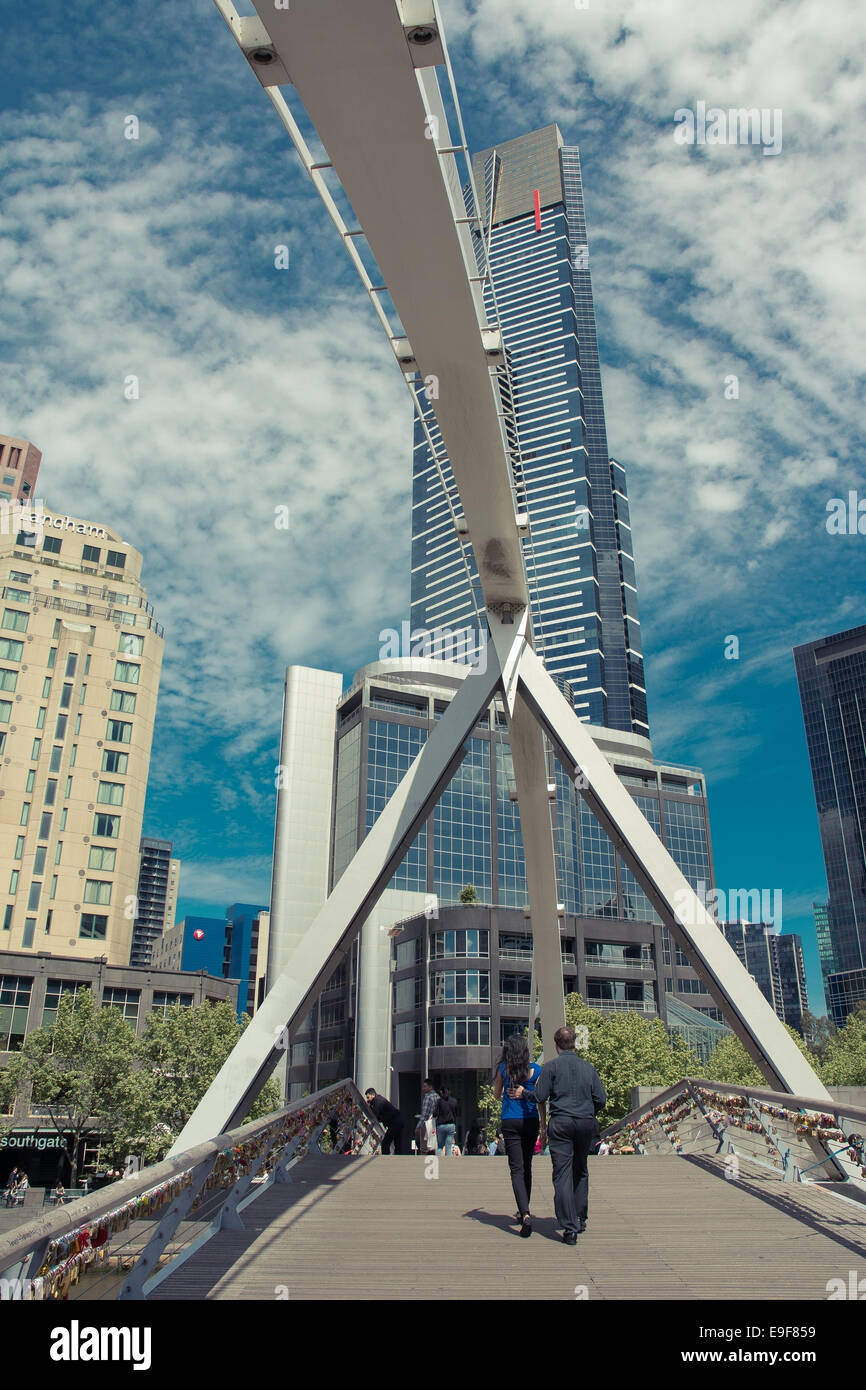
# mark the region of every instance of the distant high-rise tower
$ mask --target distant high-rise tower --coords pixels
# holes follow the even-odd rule
[[[770,924],[734,921],[720,925],[725,937],[751,975],[779,1018],[796,1029],[800,1029],[803,1012],[809,1007],[801,939],[797,934],[780,935]]]
[[[145,837],[141,839],[137,910],[134,922],[130,965],[149,966],[153,961],[153,947],[157,940],[175,924],[180,861],[172,857],[173,842]]]
[[[828,1008],[833,1021],[841,1026],[852,1009],[866,1000],[866,625],[794,648],[794,652],[829,890],[828,924],[833,970],[824,977]]]
[[[499,372],[504,435],[511,462],[517,512],[529,513],[530,533],[524,543],[535,644],[551,674],[570,682],[577,715],[589,723],[648,736],[648,725],[635,574],[624,469],[608,456],[578,149],[565,146],[558,126],[552,125],[474,156],[473,167],[484,232],[495,292],[485,285],[488,318],[502,328],[510,372]],[[474,626],[483,608],[471,545],[462,546],[451,513],[457,495],[430,401],[423,423],[416,418],[414,436],[411,617],[414,630]],[[429,448],[427,430],[439,458]]]

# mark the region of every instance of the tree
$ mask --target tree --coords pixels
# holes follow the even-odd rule
[[[800,1031],[805,1040],[810,1052],[814,1054],[819,1058],[823,1058],[828,1044],[837,1031],[832,1021],[826,1016],[816,1016],[808,1010],[804,1010],[801,1019]]]
[[[16,1097],[29,1087],[32,1103],[46,1108],[52,1123],[65,1142],[65,1151],[70,1167],[69,1186],[77,1184],[80,1145],[84,1137],[102,1130],[101,1116],[119,1117],[129,1110],[132,1093],[142,1089],[133,1078],[135,1043],[135,1033],[118,1008],[97,1008],[90,989],[62,993],[54,1022],[29,1034],[8,1064],[4,1081],[6,1092]]]
[[[566,1024],[577,1029],[585,1026],[588,1034],[588,1045],[577,1051],[596,1068],[607,1095],[607,1104],[598,1117],[602,1127],[622,1117],[631,1109],[630,1089],[635,1086],[669,1086],[689,1075],[696,1075],[701,1067],[698,1060],[676,1033],[669,1034],[659,1018],[649,1019],[635,1010],[604,1012],[590,1008],[579,994],[569,994],[565,1001]]]
[[[247,1014],[240,1023],[228,1000],[214,1004],[204,1004],[194,1007],[172,1006],[163,1013],[153,1012],[136,1051],[155,1084],[152,1127],[148,1137],[147,1156],[166,1152],[183,1128],[249,1022]],[[259,1118],[279,1108],[281,1100],[278,1084],[272,1079],[266,1085],[252,1106],[247,1119]]]
[[[849,1015],[844,1026],[831,1037],[826,1045],[821,1072],[823,1082],[829,1086],[866,1086],[866,1006],[861,1005],[856,1011]]]
[[[461,890],[459,896],[459,903],[466,905],[478,904],[478,896],[475,887],[471,884],[466,884]]]
[[[735,1035],[731,1034],[720,1041],[710,1055],[707,1065],[707,1079],[727,1084],[768,1089],[773,1089],[773,1085],[762,1073],[746,1051],[745,1047]],[[809,1062],[817,1068],[816,1059],[809,1049],[802,1035],[787,1024],[783,1024],[789,1035]]]

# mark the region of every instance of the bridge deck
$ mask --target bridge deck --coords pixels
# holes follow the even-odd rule
[[[584,1286],[588,1299],[827,1299],[827,1280],[846,1276],[866,1258],[866,1210],[815,1186],[787,1184],[741,1162],[739,1180],[726,1180],[722,1159],[668,1157],[591,1159],[590,1225],[574,1250],[560,1243],[554,1218],[549,1159],[535,1160],[535,1232],[529,1241],[518,1237],[506,1161],[485,1159],[440,1160],[438,1179],[425,1179],[425,1165],[419,1158],[307,1159],[295,1169],[293,1185],[270,1188],[244,1212],[245,1230],[221,1232],[154,1291],[154,1299],[515,1299],[574,1299],[576,1286]]]

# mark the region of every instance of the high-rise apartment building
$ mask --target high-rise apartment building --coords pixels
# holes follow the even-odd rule
[[[780,935],[772,924],[734,921],[720,924],[726,939],[751,975],[779,1018],[796,1029],[800,1029],[803,1012],[809,1009],[801,938],[795,934]]]
[[[25,519],[27,529],[0,536],[0,858],[4,878],[0,883],[0,950],[46,952],[79,958],[107,957],[109,963],[128,965],[139,884],[139,849],[164,637],[141,582],[141,555],[107,527],[40,508]]]
[[[151,965],[154,945],[163,934],[174,926],[180,867],[180,860],[172,857],[173,842],[145,837],[141,839],[139,878],[136,915],[134,921],[130,965],[145,966]]]
[[[824,977],[829,1013],[839,1027],[852,1009],[866,1000],[866,625],[794,648],[794,654],[828,884],[828,924],[833,970]]]
[[[577,715],[594,725],[647,735],[648,727],[635,572],[624,469],[608,455],[578,148],[566,146],[557,126],[552,125],[477,154],[472,162],[493,285],[484,286],[489,320],[502,328],[509,370],[498,372],[504,435],[511,466],[516,512],[528,516],[530,531],[523,544],[530,593],[534,641],[551,674],[569,681]],[[413,630],[476,627],[483,610],[471,544],[463,544],[454,522],[455,488],[435,418],[433,397],[422,420],[415,421],[413,478],[411,618]]]
[[[24,503],[36,498],[36,486],[42,454],[31,442],[0,434],[0,506],[18,501]]]
[[[189,916],[166,932],[153,943],[153,963],[157,968],[195,973],[204,971],[238,983],[237,1008],[239,1017],[246,1013],[252,1016],[264,997],[266,984],[270,914],[268,910],[251,904],[236,903],[227,908],[225,919]]]

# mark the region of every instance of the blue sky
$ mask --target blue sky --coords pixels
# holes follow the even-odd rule
[[[136,4],[6,0],[0,97],[0,430],[34,439],[44,454],[40,493],[49,504],[111,524],[145,555],[144,580],[168,639],[144,832],[173,839],[182,862],[180,913],[220,914],[231,901],[267,901],[283,667],[290,661],[351,672],[377,654],[377,632],[408,617],[410,418],[408,399],[380,329],[277,119],[210,1]],[[784,929],[803,932],[814,1005],[821,1006],[810,906],[826,889],[791,646],[864,621],[864,538],[826,532],[828,499],[865,489],[861,335],[866,305],[863,81],[851,53],[860,9],[844,0],[695,7],[690,0],[574,5],[571,0],[447,0],[441,5],[471,146],[479,149],[553,121],[581,148],[609,443],[628,473],[655,752],[706,769],[718,886],[783,889]],[[684,147],[673,140],[675,110],[697,104],[782,110],[784,143],[777,158],[744,146]],[[275,506],[291,508],[290,530],[273,529]],[[274,270],[274,246],[290,247],[290,269]],[[124,400],[124,377],[139,376],[140,399]],[[739,660],[724,659],[727,636],[739,637]],[[725,377],[739,377],[739,399],[725,399]],[[124,138],[126,116],[138,117],[139,139]]]

